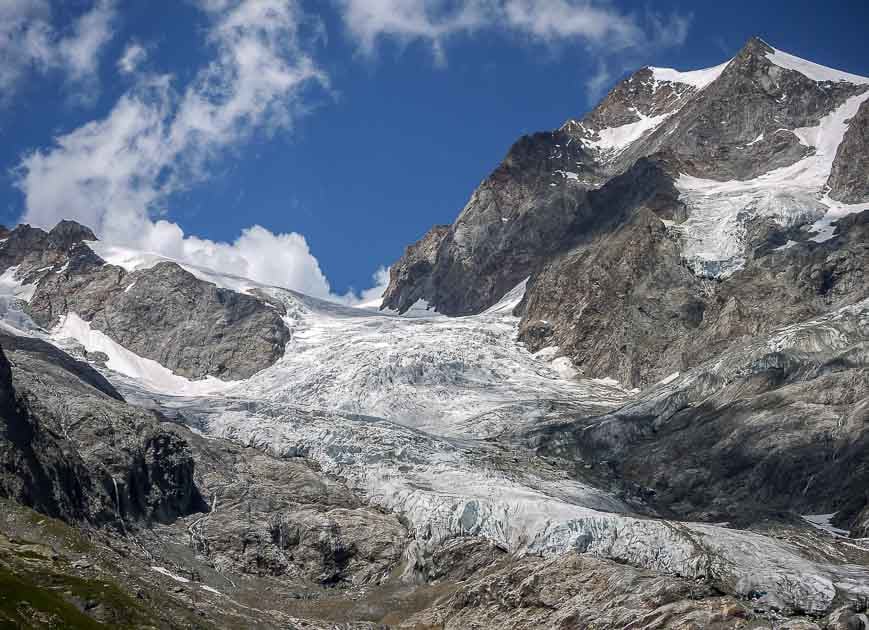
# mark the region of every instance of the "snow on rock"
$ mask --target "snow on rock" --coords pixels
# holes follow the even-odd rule
[[[829,514],[807,515],[802,515],[802,518],[816,528],[836,536],[849,536],[849,531],[833,526],[831,522],[837,513],[831,513]]]
[[[226,389],[234,384],[211,377],[198,381],[192,381],[174,373],[157,362],[137,355],[122,346],[100,331],[91,328],[89,322],[84,321],[75,313],[70,312],[62,318],[58,324],[50,333],[55,341],[72,340],[83,346],[89,352],[100,352],[109,357],[106,365],[109,369],[137,380],[147,387],[163,393],[181,395],[207,394]]]
[[[180,583],[189,583],[190,580],[181,576],[175,574],[163,567],[157,566],[152,566],[151,569],[153,571],[159,573],[176,581]]]
[[[317,461],[324,472],[338,476],[369,498],[370,503],[403,514],[415,534],[416,552],[422,555],[453,537],[470,535],[484,537],[515,553],[555,554],[575,550],[617,560],[661,572],[714,579],[745,595],[760,590],[788,605],[815,612],[826,611],[836,594],[837,569],[817,564],[801,556],[797,547],[761,535],[702,523],[678,523],[632,516],[628,507],[616,497],[557,472],[515,464],[505,467],[504,455],[492,444],[475,440],[440,437],[376,418],[302,409],[285,403],[212,397],[183,399],[175,397],[163,401],[164,410],[176,411],[206,434],[228,438],[282,456],[304,455]]]
[[[829,68],[776,49],[771,53],[766,53],[767,60],[780,67],[798,72],[816,82],[846,82],[854,84],[869,84],[869,78]]]
[[[617,127],[607,128],[597,131],[598,140],[582,140],[586,146],[597,149],[607,154],[616,155],[620,153],[632,144],[656,128],[675,112],[670,112],[656,116],[647,116],[635,109],[634,111],[640,120]]]
[[[818,233],[809,240],[816,242],[824,242],[833,237],[836,229],[835,222],[848,215],[858,213],[869,209],[869,202],[854,204],[846,204],[829,198],[825,196],[824,202],[828,209],[825,215],[813,223],[810,227],[810,231]]]
[[[869,97],[868,90],[846,100],[842,105],[820,120],[817,126],[791,130],[806,147],[814,149],[814,153],[788,166],[772,170],[752,180],[717,181],[698,178],[683,174],[676,180],[676,186],[688,209],[688,219],[682,223],[671,227],[682,236],[683,257],[696,274],[704,276],[724,278],[742,267],[747,221],[756,216],[766,216],[786,227],[810,223],[819,234],[813,240],[824,240],[833,235],[831,224],[844,215],[866,209],[866,204],[847,205],[830,199],[824,192],[837,150],[848,127],[848,122]]]
[[[8,268],[0,277],[0,296],[4,296],[28,302],[32,299],[34,293],[37,287],[37,284],[24,284],[15,276],[18,270],[18,266],[14,266]]]
[[[452,434],[455,422],[522,400],[558,399],[616,405],[630,397],[621,388],[574,380],[549,363],[551,358],[536,357],[516,341],[519,319],[511,314],[526,290],[524,281],[481,315],[451,318],[428,311],[408,317],[347,307],[272,288],[268,295],[283,303],[288,313],[284,320],[292,336],[280,361],[228,391],[229,395],[254,398],[311,409],[325,409],[376,416],[443,435]]]
[[[717,79],[729,64],[730,60],[713,67],[697,70],[684,72],[669,68],[648,67],[652,73],[654,81],[659,82],[674,82],[689,85],[699,90],[704,88]]]
[[[0,329],[10,334],[17,335],[29,336],[40,329],[23,309],[22,302],[29,302],[32,298],[36,288],[35,284],[26,285],[15,277],[18,267],[13,265],[0,275]]]
[[[109,264],[119,266],[130,272],[152,268],[161,262],[171,262],[177,264],[200,280],[212,283],[221,288],[229,289],[241,293],[249,293],[255,289],[271,288],[269,286],[249,279],[219,272],[154,253],[144,252],[120,246],[107,244],[101,241],[88,241],[88,246],[99,256]]]
[[[669,375],[657,383],[659,385],[665,385],[670,383],[676,380],[680,376],[680,372],[677,371]]]
[[[700,523],[677,523],[636,516],[619,497],[568,475],[563,470],[486,440],[488,436],[547,421],[549,409],[558,408],[597,415],[625,404],[632,397],[613,382],[566,378],[551,367],[552,351],[534,355],[516,341],[518,319],[511,314],[525,292],[522,283],[486,312],[477,316],[407,318],[338,305],[272,287],[266,292],[284,305],[292,339],[282,360],[242,383],[192,382],[124,349],[71,312],[51,334],[55,341],[68,336],[89,350],[106,353],[112,381],[130,402],[155,406],[171,417],[175,414],[204,435],[226,438],[282,456],[306,456],[316,461],[324,472],[341,478],[373,504],[403,515],[415,533],[416,552],[423,555],[449,539],[470,535],[484,537],[513,552],[550,554],[576,550],[671,574],[711,578],[744,595],[761,590],[776,600],[811,612],[827,610],[847,576],[838,575],[839,568],[816,564],[788,543],[753,533]],[[159,566],[152,569],[178,581],[186,580]]]
[[[752,146],[755,144],[764,140],[764,133],[762,132],[752,141],[745,146]]]

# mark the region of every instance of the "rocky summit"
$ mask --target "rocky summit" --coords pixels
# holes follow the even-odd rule
[[[0,623],[21,628],[704,628],[869,630],[869,79],[822,67],[753,38],[731,59],[706,70],[643,68],[621,82],[588,114],[555,130],[522,137],[472,195],[453,225],[435,225],[393,265],[381,305],[353,308],[102,241],[87,227],[65,220],[49,231],[23,224],[0,232]]]

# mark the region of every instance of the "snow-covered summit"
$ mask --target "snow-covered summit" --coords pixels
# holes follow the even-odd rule
[[[668,82],[679,83],[692,86],[699,91],[717,79],[729,64],[731,60],[726,61],[713,67],[690,71],[681,71],[670,68],[648,67],[652,74],[653,78],[656,82]]]
[[[869,78],[827,67],[801,58],[786,52],[773,48],[773,52],[766,55],[767,59],[779,67],[796,71],[816,82],[842,82],[860,85],[869,85]]]

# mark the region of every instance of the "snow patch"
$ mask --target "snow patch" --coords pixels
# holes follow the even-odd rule
[[[855,84],[869,84],[869,78],[833,69],[795,56],[777,49],[772,53],[767,53],[766,58],[774,64],[782,68],[796,71],[810,79],[817,82],[845,82]]]
[[[762,132],[751,142],[746,145],[747,146],[752,146],[757,143],[763,141],[764,137],[764,133]]]
[[[101,352],[109,357],[106,366],[116,372],[135,379],[145,386],[158,392],[177,395],[205,395],[228,389],[236,384],[211,377],[198,381],[193,381],[178,375],[152,359],[143,358],[120,345],[102,332],[91,328],[90,323],[83,320],[75,313],[68,313],[51,332],[52,338],[57,341],[71,339],[82,345],[89,352]]]
[[[848,537],[850,533],[846,530],[836,527],[831,524],[832,519],[835,517],[836,513],[831,513],[829,514],[807,515],[803,515],[800,517],[809,523],[814,527],[818,529],[837,536],[843,536]]]
[[[583,140],[585,145],[607,153],[618,154],[645,135],[655,129],[675,112],[670,112],[656,116],[649,117],[634,109],[635,113],[640,118],[635,122],[626,124],[618,127],[602,129],[597,132],[600,140]]]
[[[699,90],[704,88],[717,79],[729,64],[731,60],[713,67],[691,71],[682,72],[671,68],[665,68],[649,67],[648,69],[652,72],[653,78],[656,82],[671,82],[689,85]]]
[[[825,242],[834,236],[836,221],[846,216],[869,210],[869,202],[854,204],[845,204],[826,197],[823,199],[828,208],[826,214],[811,225],[809,230],[818,233],[809,240],[816,242]]]
[[[677,371],[669,375],[663,379],[658,382],[659,385],[665,385],[670,383],[676,380],[680,376],[680,372]]]
[[[159,573],[176,581],[180,583],[189,583],[190,580],[181,576],[175,574],[163,567],[157,566],[152,566],[151,569],[153,571]]]
[[[843,216],[866,208],[867,204],[847,205],[832,200],[824,193],[838,147],[848,127],[848,122],[869,97],[868,90],[862,94],[851,97],[835,110],[820,120],[817,126],[791,130],[801,143],[815,152],[791,165],[772,170],[752,180],[715,181],[681,174],[675,184],[688,208],[688,220],[674,227],[683,237],[683,256],[696,274],[723,279],[742,267],[746,235],[745,222],[752,217],[767,216],[785,228],[814,222],[814,229],[820,233],[814,239],[821,241],[832,236],[831,224]]]
[[[562,378],[567,379],[571,379],[577,376],[578,372],[571,361],[568,357],[563,356],[556,358],[550,362],[552,369]]]
[[[217,287],[231,290],[241,293],[249,294],[256,289],[272,288],[270,286],[249,279],[218,272],[213,270],[184,262],[154,253],[140,251],[115,245],[110,245],[101,241],[88,241],[88,246],[99,256],[109,264],[119,266],[130,272],[152,268],[158,264],[165,262],[175,263],[199,279],[216,285]]]
[[[18,270],[18,266],[14,266],[8,268],[0,277],[0,296],[3,296],[28,302],[32,299],[38,284],[25,284],[20,280],[15,277]]]

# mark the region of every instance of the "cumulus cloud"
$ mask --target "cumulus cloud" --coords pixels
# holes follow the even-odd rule
[[[25,198],[24,222],[49,227],[62,218],[72,218],[92,227],[107,242],[149,251],[182,261],[323,297],[334,297],[327,281],[302,234],[275,234],[260,226],[248,227],[233,243],[218,243],[185,234],[180,226],[165,219],[156,220],[170,195],[207,178],[209,162],[248,139],[253,130],[273,131],[290,127],[303,107],[307,90],[328,84],[327,78],[300,44],[300,13],[296,4],[285,0],[201,0],[200,7],[211,17],[208,40],[216,56],[183,91],[175,90],[170,76],[140,74],[134,86],[119,99],[109,114],[57,138],[53,146],[24,156],[17,170],[17,183]]]
[[[372,287],[363,291],[357,295],[353,290],[342,296],[341,301],[352,305],[363,306],[371,308],[379,308],[381,303],[381,299],[388,286],[390,277],[388,267],[382,266],[376,270],[371,279],[373,283]]]
[[[0,4],[0,90],[8,98],[22,79],[31,71],[41,72],[60,71],[64,73],[68,84],[88,88],[76,91],[76,96],[85,97],[92,94],[102,50],[114,35],[113,25],[116,17],[116,8],[113,0],[97,0],[67,28],[58,29],[54,23],[52,8],[47,0],[3,0]]]

